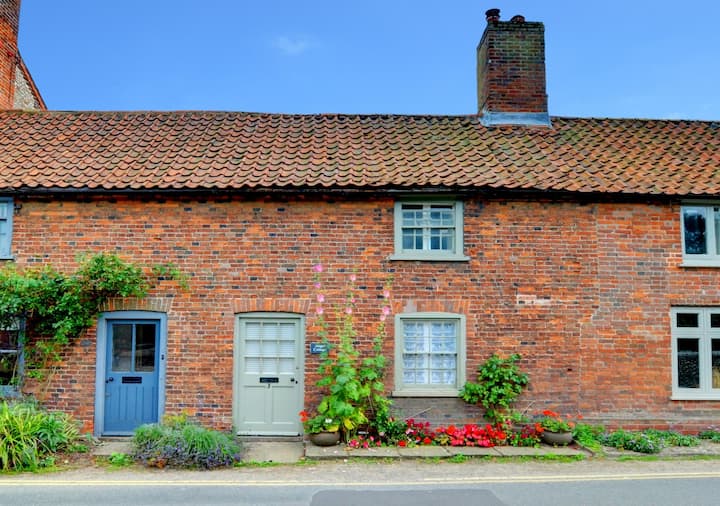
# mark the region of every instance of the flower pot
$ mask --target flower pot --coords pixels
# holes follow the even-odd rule
[[[340,437],[340,433],[337,431],[333,432],[325,432],[313,433],[309,434],[309,438],[312,443],[317,446],[332,446],[338,444]]]
[[[564,446],[570,444],[573,440],[573,435],[572,431],[555,432],[547,430],[544,430],[541,435],[542,440],[547,444],[555,446]]]

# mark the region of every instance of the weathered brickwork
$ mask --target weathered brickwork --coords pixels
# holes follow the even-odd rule
[[[308,315],[306,342],[316,341],[311,265],[319,261],[328,267],[323,283],[329,295],[342,293],[349,272],[356,270],[361,294],[357,315],[359,346],[369,348],[379,316],[381,290],[388,275],[394,276],[393,310],[464,312],[467,318],[467,377],[474,380],[476,367],[492,353],[521,353],[523,367],[531,376],[531,386],[518,405],[521,409],[532,402],[531,413],[548,407],[581,413],[588,419],[626,426],[650,423],[679,428],[702,427],[716,420],[720,402],[671,400],[670,306],[675,305],[720,305],[720,269],[682,268],[678,205],[667,203],[588,203],[468,198],[465,203],[465,250],[470,262],[424,262],[387,260],[393,252],[393,200],[382,197],[285,196],[281,197],[185,198],[92,197],[83,202],[67,199],[24,200],[14,222],[13,251],[21,267],[48,262],[65,270],[75,267],[75,253],[109,251],[145,265],[172,262],[191,277],[189,291],[168,280],[160,283],[149,301],[113,301],[112,309],[163,309],[168,315],[167,412],[186,410],[216,427],[229,428],[232,424],[233,333],[236,313],[259,311],[297,312]],[[69,351],[47,394],[52,405],[72,411],[92,429],[96,352],[95,333],[92,329]],[[440,423],[465,422],[480,412],[453,399],[397,399],[399,412]],[[305,378],[307,404],[318,397],[313,389],[318,356],[307,354]],[[384,351],[389,358],[387,390],[393,389],[394,328],[390,318]]]

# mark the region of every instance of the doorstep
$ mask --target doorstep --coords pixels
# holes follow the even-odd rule
[[[318,447],[306,441],[305,448],[305,457],[309,459],[336,459],[359,458],[373,459],[378,458],[388,459],[411,458],[422,459],[431,458],[450,458],[460,455],[471,457],[542,457],[551,455],[571,457],[580,456],[586,457],[591,455],[588,452],[578,447],[556,447],[542,446],[537,448],[529,447],[496,446],[488,448],[482,447],[451,447],[439,446],[395,447],[382,447],[363,449],[357,449],[349,448],[343,445],[337,445],[329,447]]]

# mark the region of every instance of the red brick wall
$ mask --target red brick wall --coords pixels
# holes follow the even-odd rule
[[[316,197],[210,199],[111,199],[24,201],[15,221],[13,250],[20,266],[49,262],[64,269],[75,268],[75,252],[114,251],[126,259],[147,264],[173,262],[190,275],[190,291],[179,290],[174,282],[163,282],[153,295],[168,306],[167,412],[186,410],[217,427],[231,427],[234,313],[245,310],[309,311],[306,342],[317,341],[312,322],[312,264],[321,262],[331,271],[323,275],[329,293],[342,293],[349,272],[355,269],[362,294],[358,314],[360,346],[369,347],[378,319],[382,286],[388,274],[394,275],[393,308],[458,308],[467,315],[467,377],[474,380],[477,365],[493,353],[520,353],[532,384],[517,407],[532,403],[531,412],[549,408],[581,413],[590,420],[626,426],[649,423],[677,427],[703,427],[716,420],[720,402],[671,402],[670,305],[720,305],[720,270],[682,268],[678,206],[665,204],[592,203],[467,200],[465,206],[465,251],[471,261],[442,263],[388,261],[393,251],[393,203],[391,199],[338,200]],[[95,336],[92,330],[67,355],[67,366],[59,371],[47,392],[50,404],[74,412],[91,427],[94,396]],[[467,420],[474,413],[451,399],[433,404],[432,420],[442,424]],[[308,355],[306,365],[306,400],[314,399],[316,356]],[[393,328],[391,318],[385,348],[388,358],[388,389],[392,389]],[[402,413],[420,413],[429,401],[405,399],[397,403]]]

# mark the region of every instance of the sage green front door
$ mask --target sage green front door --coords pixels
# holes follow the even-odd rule
[[[303,408],[303,345],[302,318],[295,315],[261,314],[251,314],[238,317],[235,344],[233,421],[238,433],[244,435],[300,435],[302,428],[298,414]]]

